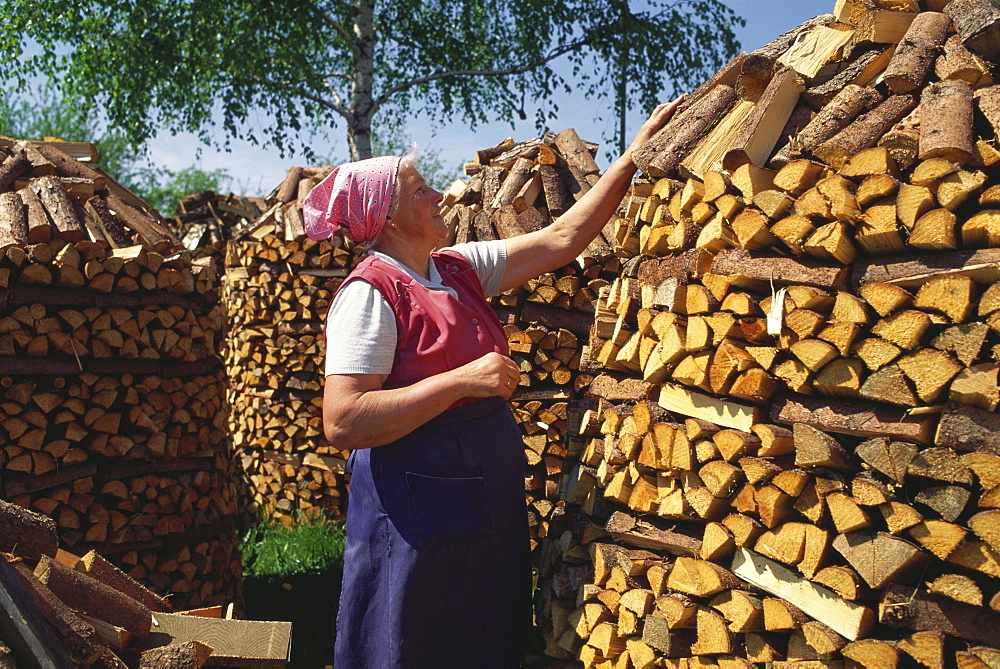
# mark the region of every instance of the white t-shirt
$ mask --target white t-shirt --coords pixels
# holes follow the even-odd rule
[[[338,292],[328,313],[326,333],[326,374],[389,374],[392,368],[397,340],[395,317],[391,307],[376,288],[364,280],[353,280]],[[487,297],[498,295],[506,263],[506,246],[503,240],[465,243],[448,248],[466,258],[474,268]],[[444,290],[457,299],[455,291],[443,284],[434,262],[429,263],[429,281],[387,255],[372,250],[373,255],[403,270],[421,285],[434,290]]]

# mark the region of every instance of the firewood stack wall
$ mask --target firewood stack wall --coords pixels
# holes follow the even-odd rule
[[[519,386],[511,398],[512,409],[524,435],[527,466],[526,493],[533,551],[548,535],[550,524],[564,512],[558,489],[566,460],[576,461],[584,445],[579,435],[579,421],[592,402],[584,397],[593,377],[588,371],[588,340],[599,292],[607,287],[620,270],[621,261],[612,251],[613,220],[577,261],[493,298],[492,304],[502,322],[514,360],[521,370]],[[441,210],[455,236],[448,243],[505,239],[547,227],[590,189],[600,176],[595,157],[598,145],[581,140],[575,130],[570,129],[521,142],[508,139],[495,146],[477,152],[475,159],[464,166],[468,180],[457,180],[445,194]]]
[[[289,522],[299,513],[323,513],[335,519],[346,511],[346,483],[343,475],[347,454],[329,445],[322,431],[322,394],[325,356],[324,323],[329,304],[340,283],[361,257],[342,235],[316,242],[305,236],[300,205],[310,189],[329,173],[330,168],[292,167],[283,182],[265,199],[266,212],[239,231],[227,247],[225,300],[230,331],[224,355],[230,380],[231,431],[244,489],[244,511],[251,515],[263,514]]]
[[[1000,158],[996,146],[1000,89],[993,81],[1000,14],[991,2],[839,0],[832,14],[818,17],[751,54],[741,54],[688,98],[668,125],[635,156],[645,178],[635,181],[614,236],[616,253],[631,257],[601,297],[589,346],[602,371],[589,385],[600,405],[580,420],[587,441],[576,465],[563,479],[565,512],[542,541],[537,616],[553,661],[580,662],[586,667],[747,666],[768,663],[774,667],[1000,666],[1000,441],[997,436],[1000,267]]]
[[[225,317],[218,300],[218,277],[210,265],[194,262],[154,211],[107,175],[66,155],[56,143],[33,143],[0,138],[0,289],[4,295],[0,312],[0,464],[3,498],[54,518],[63,548],[81,554],[95,548],[136,579],[185,607],[233,600],[238,595],[239,565],[234,531],[235,493],[226,432],[225,373],[217,357]]]

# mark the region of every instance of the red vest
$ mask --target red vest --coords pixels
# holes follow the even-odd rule
[[[370,256],[360,263],[343,283],[362,278],[375,287],[391,307],[395,315],[397,335],[396,352],[392,370],[383,385],[384,389],[405,387],[436,374],[451,370],[491,352],[509,355],[507,340],[498,318],[488,303],[475,270],[464,257],[454,251],[443,251],[431,255],[444,284],[458,292],[458,301],[446,291],[426,288],[401,269],[375,256]]]

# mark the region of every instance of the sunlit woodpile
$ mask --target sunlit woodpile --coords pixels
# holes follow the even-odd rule
[[[612,239],[624,269],[602,294],[589,342],[591,357],[603,367],[589,387],[600,404],[581,421],[587,441],[575,466],[563,465],[564,511],[542,544],[536,611],[553,665],[572,660],[589,667],[777,666],[998,666],[1000,630],[1000,448],[997,436],[1000,248],[996,136],[1000,90],[991,77],[1000,15],[990,2],[839,1],[831,14],[818,17],[751,54],[741,54],[686,99],[670,123],[635,156],[644,176],[633,184]]]
[[[218,356],[224,324],[216,274],[209,264],[193,261],[157,214],[108,175],[64,153],[81,145],[57,143],[33,143],[0,137],[0,345],[0,461],[2,498],[52,518],[59,531],[60,547],[78,555],[96,549],[131,576],[183,608],[232,601],[237,596],[240,570],[233,524],[235,497],[226,426],[225,373]]]

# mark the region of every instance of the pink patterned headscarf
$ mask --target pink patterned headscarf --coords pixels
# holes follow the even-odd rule
[[[344,228],[346,237],[357,242],[370,242],[378,235],[386,221],[400,163],[401,157],[386,156],[367,159],[344,164],[336,168],[322,181],[311,190],[303,203],[303,214],[306,231],[309,237],[316,240],[328,238],[340,227]]]

